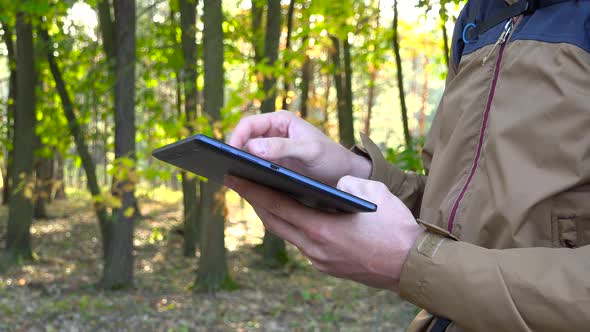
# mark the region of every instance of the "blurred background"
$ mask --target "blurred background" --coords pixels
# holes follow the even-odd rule
[[[296,113],[348,148],[365,132],[379,145],[388,160],[407,170],[423,172],[419,154],[444,88],[453,26],[464,1],[454,0],[136,0],[0,0],[0,192],[0,330],[33,331],[139,330],[172,331],[403,330],[419,309],[390,293],[319,274],[295,248],[266,232],[251,208],[234,193],[204,179],[163,164],[150,156],[153,149],[198,132],[226,140],[241,117],[284,109]]]

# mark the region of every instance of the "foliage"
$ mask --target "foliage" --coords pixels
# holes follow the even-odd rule
[[[421,154],[422,148],[424,144],[424,138],[419,138],[421,139],[414,140],[414,146],[409,148],[405,145],[401,144],[396,147],[392,148],[387,148],[385,155],[387,161],[398,166],[402,169],[408,171],[413,171],[419,173],[424,174],[425,170],[422,161]]]

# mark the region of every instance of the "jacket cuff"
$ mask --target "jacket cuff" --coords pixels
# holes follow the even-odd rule
[[[454,235],[452,234],[448,231],[438,226],[429,223],[421,219],[416,219],[417,223],[423,226],[429,231],[435,234],[437,234],[443,237],[449,238],[457,241],[459,239]]]
[[[419,236],[410,252],[402,269],[399,286],[400,292],[400,296],[405,300],[410,302],[435,314],[441,314],[436,310],[437,306],[436,302],[444,301],[444,299],[434,299],[433,294],[439,294],[442,292],[435,290],[445,286],[440,284],[443,278],[440,278],[441,271],[447,268],[446,260],[450,259],[448,252],[448,247],[456,243],[456,237],[445,230],[420,220],[416,220],[427,229]]]
[[[393,165],[386,160],[378,146],[367,136],[361,133],[360,134],[362,145],[356,145],[352,147],[351,151],[370,160],[372,165],[372,171],[369,180],[379,181],[385,184],[392,193],[397,194],[406,178],[405,172]]]

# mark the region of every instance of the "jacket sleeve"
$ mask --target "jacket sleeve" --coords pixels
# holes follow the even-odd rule
[[[487,249],[464,242],[453,240],[441,233],[428,228],[417,241],[406,261],[401,275],[400,290],[402,297],[434,314],[451,319],[457,326],[474,331],[578,331],[587,330],[590,324],[590,245],[575,249],[543,248]]]
[[[369,179],[381,182],[387,185],[390,191],[406,204],[416,218],[418,218],[422,197],[427,180],[427,176],[431,163],[439,133],[441,107],[439,105],[428,134],[422,152],[422,161],[427,175],[411,172],[406,172],[386,160],[378,146],[367,136],[361,133],[361,139],[362,145],[355,145],[352,149],[352,151],[369,159],[372,164],[372,171]],[[456,72],[456,66],[452,60],[448,68],[448,73],[446,81],[447,86],[455,76]]]
[[[418,216],[423,192],[426,184],[427,176],[412,172],[405,172],[395,165],[388,162],[384,157],[380,149],[370,138],[361,133],[362,146],[357,144],[352,151],[369,159],[372,165],[372,171],[369,179],[383,183],[388,187],[389,191],[403,201],[416,217]]]

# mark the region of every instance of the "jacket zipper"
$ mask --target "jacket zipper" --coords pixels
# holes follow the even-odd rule
[[[483,60],[482,65],[484,65],[489,58],[495,48],[500,44],[500,48],[495,66],[493,78],[487,101],[481,128],[475,157],[468,177],[460,193],[454,202],[448,221],[448,231],[452,233],[453,226],[458,208],[475,174],[481,154],[482,147],[492,102],[494,97],[496,87],[503,56],[507,41],[513,30],[514,26],[514,22],[511,18],[506,24],[502,33],[499,38],[490,51]]]

